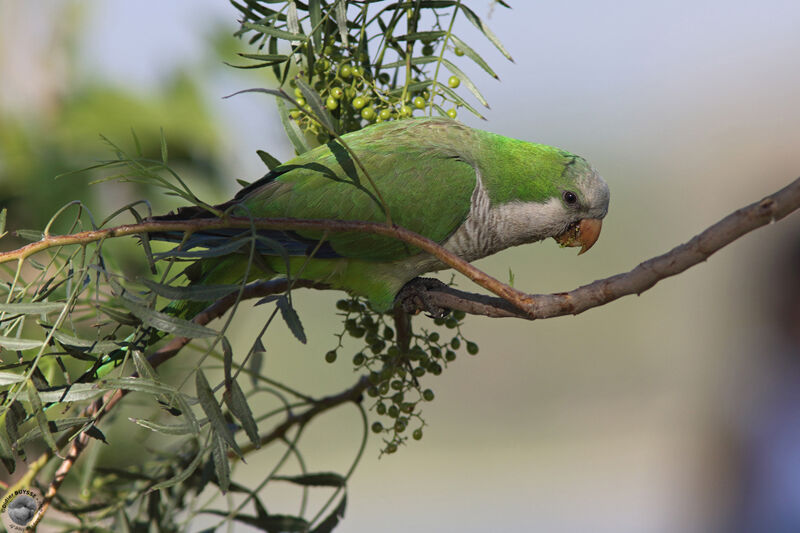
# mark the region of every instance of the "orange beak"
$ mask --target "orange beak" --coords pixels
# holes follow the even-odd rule
[[[587,251],[592,247],[599,237],[601,231],[602,223],[602,219],[582,219],[581,221],[571,224],[564,233],[554,238],[561,246],[572,247],[582,246],[578,254],[579,255]]]

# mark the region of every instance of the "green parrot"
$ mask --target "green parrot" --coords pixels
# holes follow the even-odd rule
[[[554,147],[526,142],[475,129],[446,118],[421,118],[379,123],[341,137],[365,167],[395,223],[430,239],[469,262],[510,247],[554,237],[562,246],[581,246],[581,254],[596,242],[609,204],[609,186],[583,158]],[[302,278],[316,280],[367,299],[376,311],[389,311],[402,287],[413,278],[448,267],[427,253],[392,238],[357,232],[331,233],[321,242],[322,232],[265,230],[260,234],[281,245],[289,261],[268,243],[258,248],[260,259],[251,266],[249,280],[270,278],[296,272],[303,266]],[[387,218],[381,200],[346,148],[334,140],[278,166],[261,179],[245,187],[230,201],[215,207],[235,216],[354,220],[384,222]],[[240,283],[246,272],[250,246],[243,246],[238,253],[201,259],[184,271],[190,283],[215,284]],[[242,230],[218,230],[193,233],[181,248],[220,246],[243,234]],[[215,215],[199,207],[187,207],[154,220],[210,218]],[[151,235],[152,239],[181,241],[183,234],[164,232]],[[187,304],[179,314],[187,319],[201,309],[189,313]]]

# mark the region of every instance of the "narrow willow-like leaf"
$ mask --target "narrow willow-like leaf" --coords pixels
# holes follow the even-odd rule
[[[139,376],[143,378],[158,381],[158,378],[154,368],[152,366],[139,350],[133,350],[132,355],[133,362]]]
[[[448,87],[440,84],[438,87],[438,89],[447,94],[450,99],[460,105],[466,108],[471,112],[480,118],[486,121],[486,118],[471,105],[459,95],[454,91]],[[447,114],[445,111],[441,109],[443,116]]]
[[[203,302],[212,302],[228,295],[240,289],[239,285],[208,285],[178,286],[163,284],[145,278],[141,278],[141,283],[146,286],[155,293],[171,300],[187,300]]]
[[[289,116],[286,104],[282,98],[277,98],[277,105],[280,118],[286,134],[288,138],[294,147],[297,154],[299,155],[305,153],[310,149],[303,134],[297,125]]]
[[[308,37],[302,34],[277,29],[266,25],[243,22],[242,26],[246,28],[257,32],[275,37],[279,39],[288,40],[307,41]]]
[[[308,0],[308,8],[312,31],[311,37],[317,50],[322,50],[323,45],[322,42],[322,34],[323,26],[321,23],[322,17],[321,4],[321,0]]]
[[[155,491],[170,487],[181,483],[187,479],[195,472],[202,461],[203,454],[199,451],[188,466],[182,471],[177,474],[173,477],[165,481],[156,484],[150,488],[150,492]]]
[[[0,312],[5,312],[24,315],[35,315],[44,314],[52,312],[59,312],[63,310],[65,304],[60,302],[36,302],[34,303],[14,303],[8,304],[4,303],[0,303]]]
[[[347,28],[346,3],[345,0],[338,0],[334,9],[336,22],[344,48],[349,48],[349,34]]]
[[[254,344],[249,355],[249,366],[251,382],[253,387],[258,386],[258,377],[260,374],[264,359],[265,352],[266,350],[260,338],[258,338]]]
[[[271,64],[279,64],[289,59],[289,56],[282,54],[258,54],[238,53],[238,55],[245,58],[263,61],[267,62]]]
[[[196,249],[184,251],[177,248],[166,252],[155,254],[154,257],[159,260],[171,257],[189,259],[199,259],[224,256],[229,255],[237,251],[242,247],[249,244],[250,240],[246,237],[232,240],[221,245],[199,250]],[[209,242],[217,243],[220,239],[216,235],[208,238]],[[194,246],[203,246],[202,241],[196,240],[193,243]],[[243,229],[243,234],[248,231]]]
[[[11,384],[20,382],[25,380],[24,375],[20,375],[9,372],[0,372],[0,386],[6,386]]]
[[[446,59],[442,58],[442,64],[455,75],[459,77],[461,81],[467,88],[485,107],[489,108],[489,104],[471,80],[466,76],[467,75],[452,63]]]
[[[482,57],[463,41],[455,35],[451,34],[450,38],[455,46],[459,48],[465,55],[471,59],[492,77],[496,79],[500,79],[495,72]]]
[[[7,214],[7,208],[3,208],[0,212],[0,238],[2,238],[7,232],[5,231]]]
[[[227,338],[223,336],[221,339],[221,343],[223,352],[223,367],[225,384],[226,388],[232,381],[232,375],[233,353],[231,345]]]
[[[202,370],[198,369],[195,382],[196,388],[196,393],[202,409],[208,418],[212,431],[221,437],[240,457],[243,455],[234,438],[225,419],[214,395]]]
[[[485,25],[481,19],[469,8],[463,4],[458,5],[464,13],[468,20],[480,30],[494,45],[507,59],[513,62],[514,61],[512,57],[502,44],[497,36],[492,31],[489,27]]]
[[[290,330],[301,343],[305,344],[307,340],[303,327],[298,315],[285,295],[281,295],[276,302],[283,318]]]
[[[27,394],[28,400],[31,404],[31,409],[43,439],[47,445],[55,455],[59,455],[58,447],[49,429],[46,415],[38,393],[32,381],[28,381]]]
[[[27,241],[34,242],[41,240],[43,238],[43,234],[41,231],[35,230],[20,229],[13,232],[15,236]]]
[[[215,433],[212,439],[212,458],[219,487],[223,494],[228,491],[230,484],[230,466],[228,462],[226,440],[219,433]]]
[[[393,40],[397,41],[418,40],[425,40],[432,41],[444,36],[447,32],[439,30],[440,31],[423,31],[406,34],[405,35],[393,36]]]
[[[0,348],[13,351],[18,350],[22,351],[41,347],[43,343],[41,340],[25,339],[2,336],[0,336]]]
[[[173,334],[177,336],[192,338],[196,338],[213,337],[217,336],[217,331],[186,320],[174,317],[164,313],[156,311],[136,303],[126,298],[121,301],[126,307],[146,325],[154,328],[160,331]]]
[[[9,439],[8,435],[4,432],[0,430],[0,462],[2,462],[9,474],[15,473],[16,463]]]
[[[159,395],[163,394],[169,397],[181,394],[174,388],[165,384],[141,377],[124,377],[122,378],[116,378],[104,379],[94,385],[105,390],[116,390],[120,389],[144,393],[150,395]]]
[[[334,120],[327,108],[324,104],[319,94],[304,81],[299,77],[295,80],[306,101],[311,108],[315,119],[331,132],[337,133],[337,128]]]
[[[331,533],[334,529],[344,517],[347,501],[347,496],[345,492],[340,502],[332,512],[316,527],[309,533]]]
[[[319,473],[312,473],[294,476],[274,476],[273,479],[286,481],[303,486],[316,486],[341,487],[345,485],[346,479],[340,474],[333,472],[321,472]]]
[[[257,150],[257,153],[261,159],[268,168],[269,170],[273,170],[281,165],[280,161],[267,152],[262,150]]]
[[[65,387],[44,391],[38,391],[39,397],[43,403],[66,403],[93,399],[103,394],[104,391],[100,389],[94,383],[76,383]]]
[[[88,418],[82,418],[73,417],[69,418],[50,420],[47,425],[48,433],[57,433],[69,429],[87,425],[92,421]],[[34,440],[42,437],[42,430],[40,426],[36,426],[27,432],[17,441],[16,446],[22,446]]]
[[[259,531],[287,533],[308,533],[310,524],[303,518],[290,515],[282,515],[274,514],[266,516],[253,516],[241,514],[233,514],[232,518],[237,521],[251,526]],[[202,513],[226,517],[230,516],[230,512],[211,509],[201,511]]]
[[[256,448],[260,448],[260,439],[257,424],[244,394],[237,381],[233,380],[231,384],[231,388],[226,393],[224,397],[226,404],[233,415],[240,421],[245,432],[252,443]]]
[[[124,343],[116,341],[106,341],[82,339],[69,335],[57,330],[53,332],[53,337],[62,345],[79,349],[87,349],[92,352],[101,353],[108,353],[120,348]]]
[[[158,433],[173,435],[184,435],[193,433],[193,429],[191,425],[187,423],[183,424],[162,424],[143,419],[135,418],[129,418],[129,420],[145,428]]]
[[[164,165],[168,165],[168,151],[166,139],[165,134],[163,128],[161,128],[160,147],[161,145],[161,160]]]

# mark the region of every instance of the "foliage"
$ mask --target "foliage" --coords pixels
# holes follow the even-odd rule
[[[434,391],[421,383],[429,374],[440,375],[461,348],[474,355],[479,348],[463,336],[463,313],[435,319],[433,327],[412,331],[409,316],[378,314],[356,297],[336,303],[343,327],[325,360],[331,362],[348,349],[347,336],[363,343],[352,358],[360,380],[335,396],[316,397],[272,379],[264,368],[264,339],[276,317],[283,320],[301,343],[308,336],[292,301],[292,291],[303,284],[301,267],[289,280],[274,280],[258,304],[271,310],[261,330],[253,333],[247,353],[235,354],[227,333],[242,301],[251,296],[258,259],[256,244],[269,246],[280,255],[281,247],[250,228],[221,244],[194,239],[191,247],[157,244],[141,233],[141,248],[153,277],[130,278],[121,273],[113,239],[69,244],[0,264],[0,388],[1,409],[0,459],[11,474],[22,461],[30,463],[21,483],[55,487],[57,494],[52,504],[89,528],[102,521],[114,530],[177,530],[199,513],[220,516],[219,524],[235,520],[265,531],[331,531],[345,512],[347,481],[364,452],[369,430],[383,435],[382,453],[393,453],[411,437],[420,440],[424,424],[420,406],[434,399]],[[456,89],[465,89],[484,106],[485,100],[452,58],[465,56],[496,77],[486,61],[454,32],[456,20],[470,21],[509,59],[498,39],[472,10],[459,1],[412,1],[406,2],[233,0],[244,17],[237,35],[249,38],[257,53],[240,54],[253,62],[244,68],[271,68],[279,81],[278,89],[257,89],[277,96],[283,125],[298,152],[375,121],[406,119],[419,112],[454,116],[458,107],[479,114]],[[114,180],[146,185],[221,215],[217,209],[201,201],[170,163],[173,151],[163,136],[157,141],[134,138],[132,154],[108,140],[115,158],[89,167],[94,172],[109,172],[101,181]],[[345,473],[308,471],[300,439],[312,418],[345,403],[359,413],[363,439]],[[107,464],[97,459],[98,442],[91,445],[73,491],[53,479],[52,469],[61,462],[66,447],[79,453],[93,440],[121,451],[130,443],[97,427],[107,412],[127,396],[138,400],[125,432],[136,426],[154,436],[145,460]],[[75,200],[57,212],[42,231],[16,230],[15,236],[35,241],[60,229],[72,234],[144,219],[151,214],[147,202],[132,202],[99,221],[84,204]],[[185,286],[183,263],[234,253],[244,254],[250,261],[239,285]],[[242,461],[259,448],[284,445],[283,451],[256,487],[246,487],[235,479]],[[261,491],[274,483],[290,483],[303,489],[300,510],[290,515],[268,512]],[[176,305],[196,309],[190,316],[231,309],[219,329],[177,316]],[[308,509],[307,498],[310,490],[330,491],[327,501],[317,509]],[[191,339],[192,353],[181,352],[181,368],[166,369],[166,364]],[[142,144],[156,146],[161,158],[148,158]],[[278,162],[266,152],[259,152],[268,167]],[[4,233],[6,211],[0,217],[0,239]],[[367,409],[378,417],[370,425]],[[189,231],[177,239],[187,243]]]

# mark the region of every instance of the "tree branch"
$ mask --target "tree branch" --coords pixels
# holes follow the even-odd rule
[[[779,191],[732,213],[686,242],[661,255],[644,262],[628,272],[602,279],[568,292],[561,293],[529,295],[522,309],[510,304],[509,300],[447,288],[435,289],[428,292],[428,300],[435,306],[493,317],[515,317],[533,320],[556,317],[570,314],[575,315],[610,302],[627,295],[640,294],[654,286],[660,280],[676,275],[705,260],[717,251],[751,231],[782,219],[800,207],[800,177]],[[418,306],[417,310],[426,311]]]

